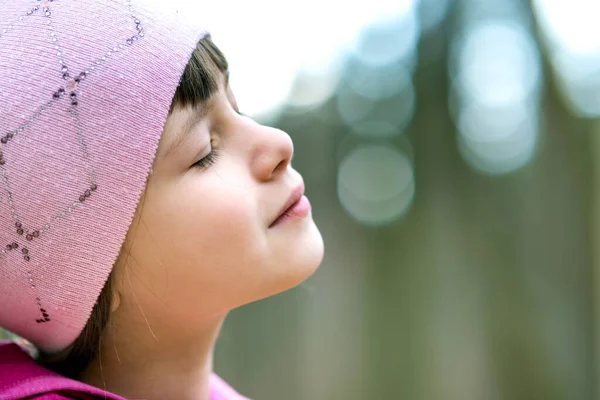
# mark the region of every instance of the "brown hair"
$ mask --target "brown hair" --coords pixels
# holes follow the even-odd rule
[[[93,309],[90,317],[82,332],[73,344],[58,354],[51,356],[41,353],[37,362],[62,375],[76,380],[89,364],[97,355],[101,340],[101,336],[108,323],[111,310],[113,273],[111,273]],[[177,107],[196,107],[207,101],[219,88],[219,73],[225,73],[228,69],[228,64],[223,54],[212,41],[209,35],[198,42],[185,69],[175,93],[170,107],[169,114]],[[119,260],[123,255],[124,245],[119,255]]]

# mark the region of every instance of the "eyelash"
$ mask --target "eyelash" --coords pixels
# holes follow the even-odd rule
[[[215,163],[219,155],[219,154],[216,148],[213,148],[209,154],[203,158],[192,165],[194,167],[202,168],[203,169],[207,168]]]

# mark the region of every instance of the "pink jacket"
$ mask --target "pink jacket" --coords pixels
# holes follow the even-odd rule
[[[38,364],[24,351],[18,345],[8,342],[0,342],[0,400],[20,400],[24,399],[43,400],[71,400],[75,399],[86,400],[104,399],[109,400],[125,400],[124,398],[67,378],[46,369]],[[220,378],[213,373],[210,384],[210,400],[249,400],[239,394]]]

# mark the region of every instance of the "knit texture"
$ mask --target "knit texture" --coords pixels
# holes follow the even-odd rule
[[[61,350],[73,342],[83,329],[120,250],[147,179],[174,92],[195,45],[205,34],[201,16],[191,13],[172,1],[128,0],[0,0],[0,250],[0,325],[48,352]]]

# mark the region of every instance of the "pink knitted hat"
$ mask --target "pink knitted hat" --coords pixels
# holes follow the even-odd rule
[[[123,0],[4,0],[0,8],[0,325],[50,352],[65,348],[74,341],[83,329],[120,250],[146,182],[174,93],[191,54],[197,43],[206,33],[199,24],[183,18],[194,14],[172,5],[173,1]]]

